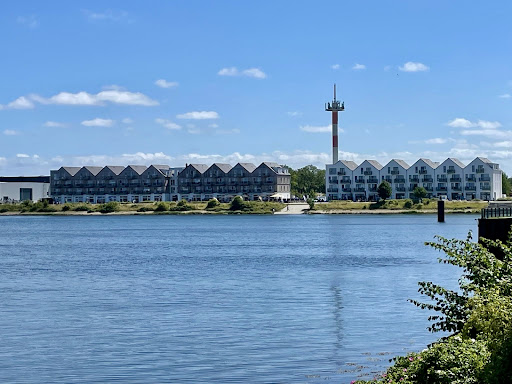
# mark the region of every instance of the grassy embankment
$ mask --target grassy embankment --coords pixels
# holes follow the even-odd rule
[[[433,212],[437,211],[437,199],[423,199],[421,203],[413,201],[409,199],[404,199],[400,200],[388,200],[384,202],[375,203],[365,202],[337,201],[333,201],[326,203],[316,203],[311,213],[323,213],[321,212],[329,213],[358,211],[371,211],[375,210],[384,211],[405,211],[411,213]],[[487,207],[488,203],[484,201],[445,201],[445,212],[479,213],[481,209]]]
[[[17,204],[0,204],[0,214],[55,214],[60,215],[109,213],[126,214],[241,214],[272,214],[272,209],[278,211],[284,208],[284,204],[269,202],[243,202],[241,206],[237,207],[233,207],[228,203],[219,203],[213,206],[208,207],[208,202],[147,202],[132,204],[134,203],[110,203],[102,204],[72,203],[53,205],[39,202],[37,203],[25,202]]]

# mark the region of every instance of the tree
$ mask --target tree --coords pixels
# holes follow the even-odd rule
[[[502,171],[502,193],[508,196],[511,192],[511,187],[510,180],[504,171],[503,173]]]
[[[234,211],[239,210],[243,210],[245,207],[246,206],[243,200],[240,196],[235,196],[231,202],[230,206],[230,210]]]
[[[387,199],[391,197],[392,193],[392,189],[390,184],[386,181],[382,181],[379,185],[377,189],[377,192],[380,198],[385,201]]]
[[[325,170],[322,170],[312,165],[308,165],[297,170],[294,170],[288,166],[284,166],[289,172],[291,176],[291,194],[301,197],[305,195],[314,196],[318,193],[325,193]]]
[[[420,200],[426,197],[427,196],[427,192],[425,188],[421,187],[416,187],[413,191],[413,195],[416,199]]]

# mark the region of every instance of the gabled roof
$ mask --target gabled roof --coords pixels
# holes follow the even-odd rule
[[[447,159],[440,164],[442,164],[449,160],[456,164],[458,166],[463,169],[467,166],[462,163],[462,162],[455,158],[449,158]]]
[[[216,166],[222,171],[225,173],[228,173],[232,168],[233,167],[229,164],[225,163],[215,163],[210,167],[208,169],[214,166]]]
[[[82,168],[80,167],[61,167],[61,169],[63,169],[67,172],[72,176],[73,176]]]
[[[105,166],[104,168],[108,169],[114,173],[115,175],[119,175],[125,168],[124,166]]]
[[[151,165],[163,173],[163,171],[170,169],[170,166],[168,165]]]
[[[252,163],[237,163],[249,172],[252,173],[257,167]]]
[[[97,166],[84,166],[83,168],[87,170],[92,174],[95,176],[103,169],[103,167]]]
[[[141,175],[147,168],[146,166],[140,165],[130,165],[126,168],[130,168],[134,171],[139,175]]]
[[[405,169],[411,168],[410,167],[410,165],[403,160],[399,159],[391,159],[393,160],[398,164],[404,168]]]
[[[478,159],[485,163],[489,164],[493,164],[489,159],[481,157],[477,157],[477,159]]]
[[[206,164],[191,164],[187,165],[190,166],[197,170],[198,172],[202,174],[203,173],[209,168]]]
[[[381,170],[383,167],[378,161],[374,160],[365,160],[365,161],[364,160],[362,164],[361,162],[361,165],[365,162],[367,162],[373,166],[375,168],[379,170]]]
[[[264,162],[261,164],[264,164],[270,168],[279,167],[280,167],[278,163],[272,162]]]
[[[439,162],[435,162],[429,159],[423,158],[421,158],[417,161],[421,160],[422,161],[434,169],[436,169],[440,164]]]
[[[344,160],[339,160],[340,164],[341,163],[351,170],[355,170],[358,166],[354,161]]]

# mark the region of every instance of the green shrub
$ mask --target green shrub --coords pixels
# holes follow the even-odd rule
[[[196,209],[185,200],[183,199],[176,204],[176,206],[170,208],[169,210],[172,211],[188,211]]]
[[[412,208],[413,204],[413,201],[410,199],[406,199],[406,201],[404,203],[404,208],[408,209]]]
[[[77,206],[72,210],[75,211],[88,211],[90,209],[87,205],[83,204]]]
[[[159,202],[154,210],[154,211],[158,212],[162,212],[170,210],[169,209],[169,205],[164,202]]]
[[[211,209],[215,208],[220,205],[220,202],[216,199],[210,199],[207,204],[206,209]]]
[[[309,205],[309,209],[312,210],[314,209],[315,203],[314,199],[310,197],[310,198],[307,199],[307,204]]]
[[[99,208],[99,212],[104,213],[111,213],[119,211],[119,203],[117,202],[112,201],[104,204],[101,204]]]
[[[0,213],[4,213],[9,211],[9,209],[5,208],[1,208],[0,211]]]
[[[64,205],[61,210],[64,212],[68,211],[72,208],[68,205]]]
[[[240,196],[235,196],[231,202],[230,205],[230,210],[233,211],[243,210],[246,206],[245,202],[243,200]]]
[[[158,210],[152,207],[146,207],[144,206],[139,208],[138,207],[137,212],[148,212]]]

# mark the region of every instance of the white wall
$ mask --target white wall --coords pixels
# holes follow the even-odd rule
[[[48,195],[50,184],[48,183],[24,182],[0,182],[0,202],[4,200],[4,196],[11,200],[20,201],[20,188],[32,188],[32,200],[35,202],[42,198],[49,197],[49,193]]]

